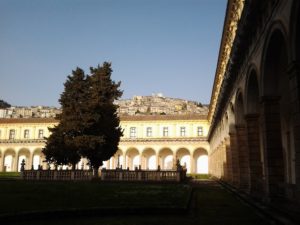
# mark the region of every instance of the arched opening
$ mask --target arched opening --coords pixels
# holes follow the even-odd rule
[[[291,140],[293,135],[291,127],[292,119],[290,115],[291,109],[289,82],[289,79],[287,74],[288,60],[287,48],[285,42],[285,38],[279,30],[275,30],[272,34],[267,45],[263,61],[264,63],[263,67],[262,86],[262,91],[263,95],[262,100],[262,120],[264,132],[263,134],[264,138],[263,141],[265,152],[265,169],[267,185],[266,188],[270,196],[284,195],[284,180],[290,180],[290,173],[292,161]],[[285,176],[285,171],[288,176]]]
[[[39,149],[35,149],[33,153],[32,159],[32,163],[33,169],[37,170],[40,167],[38,166],[43,166],[43,162],[42,157],[43,157],[41,149],[37,148]]]
[[[112,158],[112,168],[122,168],[124,169],[125,167],[124,162],[123,151],[120,149],[118,149],[118,150],[114,155]]]
[[[208,174],[208,154],[206,150],[202,148],[199,148],[194,151],[193,157],[195,165],[195,173],[200,174]]]
[[[261,151],[260,144],[261,143],[260,138],[261,133],[259,123],[259,88],[258,81],[256,73],[254,69],[252,69],[248,78],[246,89],[246,104],[247,114],[245,118],[246,120],[247,133],[247,137],[249,153],[249,158],[250,180],[250,192],[254,195],[261,196],[263,193],[263,172],[262,168],[263,160],[263,151]]]
[[[80,170],[87,170],[89,169],[88,160],[87,158],[81,158],[79,162],[77,163],[76,168]],[[53,165],[49,166],[51,167],[51,169],[55,167]]]
[[[174,162],[173,153],[171,149],[167,148],[164,148],[159,151],[159,164],[161,167],[161,169],[168,170],[170,170],[174,168]]]
[[[180,162],[180,164],[186,168],[187,172],[187,173],[191,173],[191,162],[190,153],[188,149],[184,148],[181,148],[177,150],[176,154],[177,158]]]
[[[2,162],[3,164],[2,152],[0,148],[0,172],[3,171],[3,167]]]
[[[153,170],[157,169],[156,160],[156,154],[154,150],[155,149],[149,148],[148,148],[144,150],[142,156],[143,154],[143,158],[142,167],[143,169],[152,170]]]
[[[30,155],[30,151],[28,149],[22,148],[24,149],[19,150],[18,155],[18,166],[17,171],[20,172],[21,170],[21,166],[23,159],[25,162],[25,169],[30,169],[30,161],[29,163]]]
[[[235,107],[235,117],[237,145],[238,154],[239,168],[239,186],[242,190],[247,191],[248,191],[249,187],[249,154],[248,150],[246,132],[244,107],[244,103],[243,98],[241,93],[238,93],[236,98]]]
[[[8,149],[4,152],[3,157],[3,171],[5,172],[9,172],[16,171],[15,164],[16,162],[15,161],[16,153],[14,149]]]
[[[140,159],[139,152],[136,148],[129,148],[126,153],[126,164],[128,165],[126,165],[130,170],[134,170],[135,168],[139,168],[140,163]]]

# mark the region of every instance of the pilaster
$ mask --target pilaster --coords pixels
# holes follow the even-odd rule
[[[262,97],[262,128],[264,148],[265,162],[264,166],[265,166],[266,181],[265,188],[267,193],[270,198],[282,197],[284,194],[284,166],[282,142],[281,131],[279,107],[279,97],[275,96],[269,97]]]
[[[240,175],[239,177],[240,183],[239,188],[244,191],[247,192],[249,191],[249,185],[250,181],[249,176],[249,153],[247,144],[246,129],[245,125],[236,125],[236,132],[238,148],[238,154]]]
[[[259,118],[259,114],[248,114],[245,116],[247,132],[247,137],[249,153],[249,157],[250,187],[250,192],[252,196],[259,197],[263,196],[264,193],[263,188],[263,184],[262,163],[261,156],[260,143]]]

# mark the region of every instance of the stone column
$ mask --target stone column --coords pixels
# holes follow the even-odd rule
[[[12,171],[15,172],[17,171],[18,167],[18,153],[14,152],[13,156],[12,167]]]
[[[295,61],[289,65],[288,72],[290,83],[290,87],[291,95],[290,93],[291,98],[292,112],[293,130],[294,136],[295,161],[295,165],[296,185],[296,202],[297,200],[300,204],[300,61]]]
[[[126,160],[127,162],[127,158],[126,153],[123,153],[123,162],[122,169],[126,169],[127,167],[128,166]]]
[[[139,156],[140,160],[138,161],[140,161],[139,165],[141,166],[141,169],[145,169],[146,167],[147,162],[146,164],[146,158],[144,157],[142,153],[140,153]]]
[[[238,150],[236,133],[235,132],[231,132],[229,135],[230,142],[230,146],[232,159],[232,183],[235,187],[239,187],[240,185],[240,173],[239,158],[239,154]]]
[[[190,173],[193,174],[191,173],[196,173],[195,168],[195,161],[193,157],[193,154],[190,154]]]
[[[249,190],[249,180],[250,182],[249,175],[249,154],[248,150],[246,133],[246,129],[244,125],[236,125],[236,131],[238,147],[238,157],[239,161],[240,179],[240,184],[239,188],[244,191],[248,192]]]
[[[245,116],[247,132],[248,147],[249,153],[249,158],[250,180],[250,194],[256,197],[260,197],[263,196],[263,183],[262,164],[260,146],[260,141],[259,134],[260,136],[259,125],[259,115],[257,114],[249,114]]]
[[[159,157],[159,153],[156,153],[156,167],[160,166],[162,169],[162,165],[160,163]]]
[[[177,157],[176,150],[175,151],[173,150],[172,149],[173,153],[173,169],[177,169],[176,166],[177,161]]]
[[[25,164],[25,170],[27,170],[31,169],[32,159],[32,154],[30,151],[28,156],[27,154],[26,157],[25,161],[26,159]]]
[[[262,108],[262,129],[264,148],[265,162],[264,167],[265,165],[266,183],[265,188],[268,195],[271,199],[284,195],[284,164],[282,144],[281,129],[279,107],[279,97],[262,97]]]
[[[226,147],[225,140],[221,142],[220,149],[220,163],[221,175],[222,179],[223,179],[227,181],[228,181],[228,165],[226,151]]]
[[[225,147],[226,160],[227,168],[227,182],[232,183],[233,179],[232,172],[232,158],[230,144],[230,139],[228,136],[227,139],[226,137],[224,141]]]
[[[4,171],[3,170],[4,160],[4,155],[2,155],[1,151],[0,153],[0,172]]]

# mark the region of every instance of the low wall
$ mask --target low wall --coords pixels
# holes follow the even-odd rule
[[[112,170],[102,169],[100,174],[101,180],[106,181],[141,181],[166,182],[170,181],[175,182],[180,182],[185,180],[186,176],[186,170],[170,170],[166,171],[162,170],[157,170],[153,171],[147,170],[128,170],[118,169]],[[75,181],[90,180],[94,177],[93,175],[93,171],[89,170],[22,170],[21,173],[21,178],[24,180],[41,180],[45,181],[50,180],[59,180],[64,181],[71,180]]]
[[[93,171],[87,170],[24,170],[22,171],[21,172],[21,176],[23,180],[72,180],[91,180],[93,177]]]
[[[176,171],[178,170],[167,170],[169,171],[157,170],[153,171],[147,170],[134,170],[134,171],[118,169],[112,170],[102,169],[101,172],[101,180],[106,181],[158,181],[156,182],[165,181],[171,181],[180,182],[186,179],[186,171],[184,170]]]

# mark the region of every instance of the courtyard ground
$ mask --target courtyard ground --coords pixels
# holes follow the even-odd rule
[[[151,225],[160,224],[164,225],[173,224],[199,225],[214,224],[243,224],[248,225],[272,224],[267,219],[259,214],[255,210],[239,200],[231,193],[214,181],[201,181],[191,184],[151,184],[129,183],[77,182],[26,182],[18,180],[0,180],[0,191],[1,195],[0,214],[0,221],[5,221],[5,225],[12,224],[37,225],[46,224],[66,225],[70,224],[75,225],[93,225],[108,224],[115,225],[126,224],[130,225],[147,224]],[[5,219],[5,214],[10,215],[15,214],[13,222],[11,219]],[[50,214],[38,214],[47,210],[51,212]],[[63,217],[65,209],[67,217]],[[26,213],[29,213],[27,218]]]

